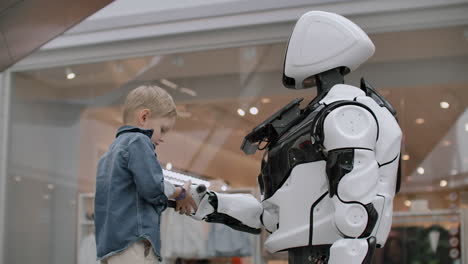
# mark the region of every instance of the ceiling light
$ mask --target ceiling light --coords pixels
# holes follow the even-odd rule
[[[47,187],[49,190],[53,190],[54,189],[54,185],[52,184],[48,184]]]
[[[263,104],[266,104],[271,102],[271,99],[269,98],[262,98],[261,101]]]
[[[72,73],[67,74],[67,79],[69,79],[70,80],[75,78],[76,76],[76,74],[72,72]]]
[[[405,153],[402,157],[402,159],[406,161],[410,159],[410,155],[406,154]]]
[[[424,174],[425,171],[423,167],[418,167],[417,170],[418,174],[422,174],[420,175]]]
[[[444,109],[448,109],[450,106],[451,105],[447,102],[445,101],[441,101],[443,102],[440,102],[440,107]]]
[[[449,172],[451,173],[449,174],[453,176],[458,174],[458,170],[457,169],[453,169]]]
[[[245,115],[245,111],[244,110],[239,108],[238,110],[237,108],[237,112],[240,116],[244,116]]]
[[[51,197],[47,194],[43,195],[43,197],[44,200],[49,200],[50,198]]]
[[[173,89],[177,89],[178,86],[176,86],[178,85],[166,79],[161,79],[160,82],[166,86]]]
[[[451,141],[449,140],[443,140],[442,143],[443,146],[447,147],[451,145]]]
[[[14,178],[16,182],[19,182],[23,179],[19,176],[15,176]]]
[[[166,168],[167,170],[171,170],[173,166],[172,167],[172,162],[171,164],[170,162],[166,164]]]
[[[193,184],[199,185],[202,184],[208,187],[210,186],[210,182],[191,176],[176,172],[163,169],[163,173],[165,177],[166,177],[172,182],[179,182],[179,184],[182,183],[186,182],[190,180]]]
[[[66,78],[70,80],[75,78],[76,76],[77,75],[73,72],[72,71],[70,68],[66,68],[65,72],[66,74]]]
[[[192,113],[187,111],[177,111],[177,115],[182,118],[188,118],[192,117]]]
[[[448,183],[446,180],[441,180],[440,183],[441,188],[442,187],[446,187]]]
[[[404,203],[405,206],[410,207],[412,203],[411,202],[410,200],[405,200]]]
[[[424,124],[425,120],[422,118],[417,118],[415,121],[415,123],[419,125]]]
[[[465,123],[465,131],[467,131],[468,133],[468,123]]]
[[[188,88],[180,88],[180,92],[185,93],[194,97],[197,96],[197,93],[194,91]]]
[[[249,112],[253,115],[254,115],[258,114],[258,108],[254,107],[251,107],[249,110]]]

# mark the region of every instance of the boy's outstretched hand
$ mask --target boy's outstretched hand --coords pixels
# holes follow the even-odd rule
[[[181,214],[183,214],[190,215],[191,213],[196,211],[198,207],[192,196],[190,189],[191,183],[191,181],[189,181],[185,183],[183,188],[186,190],[185,198],[176,202],[176,211],[177,211]]]

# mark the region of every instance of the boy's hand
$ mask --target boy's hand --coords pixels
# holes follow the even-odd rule
[[[193,198],[190,190],[191,182],[192,181],[189,181],[184,184],[184,188],[186,191],[186,195],[185,199],[180,200],[176,202],[176,209],[180,214],[184,214],[189,215],[192,213],[192,208],[194,213],[198,208],[196,203]]]

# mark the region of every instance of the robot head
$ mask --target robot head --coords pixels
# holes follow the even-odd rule
[[[317,11],[311,11],[301,16],[296,24],[288,44],[285,57],[283,77],[283,83],[287,88],[296,89],[301,89],[310,88],[315,86],[315,76],[326,71],[337,68],[341,69],[343,75],[352,71],[372,56],[375,50],[375,46],[364,31],[351,21],[342,16],[332,13]]]

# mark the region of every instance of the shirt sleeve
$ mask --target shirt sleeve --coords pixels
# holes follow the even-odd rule
[[[164,192],[167,198],[171,197],[173,195],[176,189],[175,185],[170,182],[166,180],[164,180]]]
[[[136,186],[138,195],[150,203],[157,205],[166,205],[167,201],[167,198],[164,192],[164,178],[162,169],[155,155],[154,147],[150,141],[142,136],[138,136],[135,140],[130,143],[128,152],[129,152],[128,168],[132,172]]]

